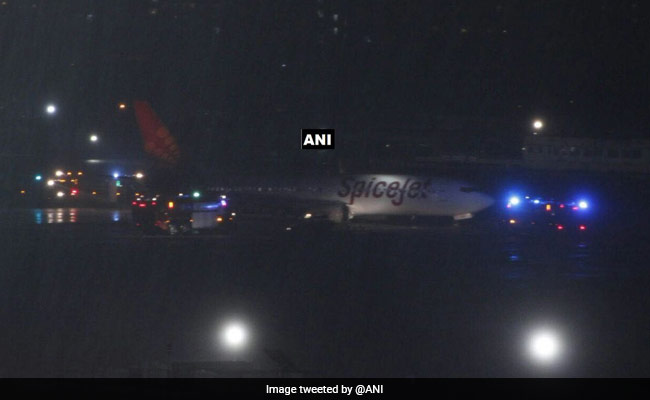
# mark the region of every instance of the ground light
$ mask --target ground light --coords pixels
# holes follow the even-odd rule
[[[562,360],[564,353],[564,341],[561,334],[557,330],[547,327],[534,329],[529,333],[526,344],[528,356],[533,363],[539,366],[548,367],[558,364]]]
[[[242,350],[247,344],[249,335],[247,327],[242,322],[233,321],[224,325],[220,333],[220,341],[223,347],[229,350],[234,351]]]

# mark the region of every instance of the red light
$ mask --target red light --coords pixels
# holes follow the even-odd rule
[[[559,230],[563,230],[564,229],[563,225],[557,225],[557,229]]]
[[[153,202],[151,203],[153,206],[157,205],[157,202]]]
[[[573,206],[572,208],[573,210],[577,210],[580,208],[577,206]]]
[[[145,203],[141,203],[140,202],[139,207],[143,208],[147,206],[146,205]]]
[[[560,208],[564,208],[565,207],[564,204],[560,204],[559,206]]]
[[[511,208],[511,204],[509,202],[506,207],[509,208]]]
[[[579,229],[583,231],[586,230],[586,226],[585,225],[581,225],[580,224]]]
[[[137,203],[138,202],[134,201],[133,200],[132,205],[136,206],[134,205],[137,205]]]

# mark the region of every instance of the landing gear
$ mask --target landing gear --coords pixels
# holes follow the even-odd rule
[[[351,219],[351,215],[349,209],[346,205],[344,205],[335,208],[328,213],[328,220],[332,222],[339,223],[347,222]]]

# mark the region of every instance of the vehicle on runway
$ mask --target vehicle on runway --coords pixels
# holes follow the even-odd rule
[[[192,195],[185,195],[182,194],[150,197],[141,196],[132,201],[131,206],[133,223],[145,233],[149,234],[164,233],[171,235],[213,232],[230,232],[234,230],[236,213],[229,204],[229,200],[225,195],[211,196],[203,194],[201,200]]]
[[[507,200],[500,223],[512,230],[548,230],[571,233],[585,233],[591,229],[592,217],[590,201],[583,199],[560,201],[550,198],[531,196],[512,195]]]

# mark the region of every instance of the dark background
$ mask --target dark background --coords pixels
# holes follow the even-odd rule
[[[271,166],[289,168],[300,164],[296,133],[303,128],[336,128],[340,145],[413,135],[427,138],[449,136],[468,142],[479,136],[517,148],[522,135],[529,133],[532,118],[544,118],[547,134],[605,137],[646,137],[648,130],[648,59],[649,15],[643,3],[632,1],[210,1],[5,1],[0,6],[0,113],[3,163],[23,172],[38,167],[34,164],[94,158],[142,157],[141,143],[131,109],[119,112],[116,104],[137,99],[149,100],[181,144],[191,164],[198,168],[216,163],[232,173],[243,173]],[[101,155],[88,148],[87,135],[92,131],[102,134]],[[47,117],[43,111],[48,101],[57,104],[57,115]]]

